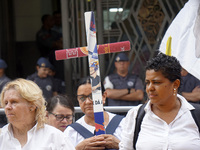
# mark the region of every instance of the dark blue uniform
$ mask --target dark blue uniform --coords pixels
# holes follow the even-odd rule
[[[52,46],[52,43],[58,40],[62,37],[62,34],[59,34],[58,32],[51,30],[47,30],[43,28],[41,28],[37,33],[36,38],[37,44],[39,49],[41,53],[41,56],[45,57],[49,55],[52,50],[54,50]]]
[[[3,88],[7,82],[11,81],[11,79],[7,77],[4,73],[4,72],[7,67],[7,63],[2,59],[0,59],[0,69],[3,69],[4,70],[3,73],[1,71],[0,84],[0,94]],[[3,114],[0,114],[0,128],[7,124],[7,121],[6,116],[3,112]]]
[[[140,90],[144,91],[144,87],[142,83],[142,81],[137,75],[129,74],[125,77],[123,77],[119,76],[116,72],[116,74],[113,74],[109,75],[104,85],[105,90],[106,89],[110,86],[112,86],[112,89],[121,89],[134,88],[136,90]],[[135,106],[141,103],[141,101],[131,101],[117,100],[111,99],[107,98],[108,106]]]
[[[53,92],[57,92],[58,91],[57,88],[59,88],[55,86],[55,79],[54,81],[53,77],[48,76],[45,78],[40,78],[37,74],[37,72],[27,77],[28,80],[32,80],[33,81],[40,87],[43,92],[43,96],[44,96],[47,102],[48,102],[49,99],[53,96]]]
[[[12,80],[5,75],[3,75],[0,79],[0,92],[1,92],[4,86],[7,82],[11,81]],[[0,128],[7,124],[7,120],[5,114],[0,114]]]
[[[59,94],[66,94],[66,90],[65,81],[62,80],[57,78],[54,78],[56,89],[57,89]]]
[[[188,93],[192,92],[195,87],[200,86],[200,80],[199,80],[190,74],[189,73],[185,76],[182,76],[181,79],[181,85],[179,91],[180,93],[184,92],[188,92]],[[200,103],[200,100],[199,101]]]
[[[5,75],[4,74],[1,78],[0,76],[0,92],[1,92],[4,86],[7,82],[11,81],[12,80]]]

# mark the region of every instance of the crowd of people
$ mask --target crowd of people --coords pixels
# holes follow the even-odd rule
[[[107,111],[103,111],[104,117],[104,122],[106,134],[95,135],[95,123],[93,106],[91,77],[86,77],[79,80],[76,97],[84,116],[75,121],[74,117],[74,106],[71,98],[62,93],[58,93],[58,85],[55,84],[53,77],[48,75],[51,67],[50,63],[46,58],[42,57],[38,59],[36,67],[37,71],[25,79],[20,78],[15,80],[8,79],[1,92],[1,106],[4,108],[8,124],[4,125],[0,131],[0,149],[10,149],[18,147],[25,149],[31,149],[35,148],[80,150],[85,149],[119,149],[123,150],[142,149],[155,149],[159,148],[166,149],[192,149],[197,150],[200,146],[200,138],[198,122],[192,114],[195,108],[200,111],[200,104],[198,104],[198,98],[199,80],[194,77],[181,67],[180,63],[175,57],[164,54],[160,52],[153,58],[147,62],[145,82],[146,90],[149,100],[141,106],[142,102],[127,106],[136,106],[131,109],[126,116],[114,114]],[[102,94],[103,105],[105,104],[110,91],[108,90],[118,90],[119,98],[115,100],[123,102],[123,98],[131,94],[133,98],[137,93],[142,95],[140,100],[141,102],[144,94],[144,86],[137,84],[142,84],[141,79],[127,72],[129,61],[125,53],[119,53],[116,57],[116,74],[111,75],[106,78],[104,83],[105,89]],[[141,108],[145,114],[138,125],[137,120]],[[1,60],[0,65],[4,70],[7,66],[5,61]],[[125,101],[134,101],[138,102],[138,98],[131,100],[127,98]],[[138,133],[135,133],[137,126],[140,126]],[[186,75],[191,80],[185,80]],[[115,104],[113,99],[112,107]],[[187,147],[183,144],[187,142]]]
[[[94,90],[100,88],[99,80],[94,83],[96,77],[95,70],[97,66],[93,63],[90,67],[90,72],[95,72],[90,76],[84,77],[79,80],[76,91],[77,95],[70,97],[66,95],[64,80],[55,77],[56,69],[57,66],[52,62],[55,49],[62,48],[62,34],[61,17],[59,12],[55,12],[52,16],[47,14],[42,17],[42,26],[36,35],[39,48],[41,48],[41,56],[36,63],[36,71],[25,79],[19,78],[13,80],[6,76],[5,71],[7,64],[3,59],[0,59],[0,89],[1,95],[0,103],[5,112],[6,119],[4,115],[0,115],[0,149],[5,150],[16,149],[31,150],[35,149],[50,150],[110,150],[108,149],[132,150],[136,149],[143,150],[155,150],[159,149],[166,150],[199,150],[200,144],[200,81],[189,73],[181,65],[175,56],[169,56],[161,52],[159,52],[147,62],[145,70],[145,84],[137,75],[130,73],[129,69],[130,61],[128,56],[125,52],[118,53],[115,59],[115,71],[104,78],[102,92],[102,102],[104,106],[135,106],[126,113],[120,114],[116,114],[103,110],[105,134],[96,135],[95,122],[92,94]],[[84,115],[78,119],[74,117],[75,111],[73,101],[75,97]],[[146,92],[148,99],[143,99]],[[57,19],[57,23],[53,22]]]
[[[78,85],[77,94],[77,98],[79,105],[81,109],[84,114],[84,116],[79,119],[73,124],[66,128],[64,132],[67,137],[71,139],[72,143],[77,150],[88,149],[119,149],[118,145],[121,139],[121,135],[123,124],[124,124],[123,117],[114,114],[106,111],[103,111],[104,115],[104,124],[106,127],[106,133],[110,133],[108,134],[104,134],[96,136],[94,136],[95,134],[95,123],[93,107],[92,94],[92,87],[90,81],[90,77],[87,77],[80,80]],[[109,130],[109,126],[114,129],[114,125],[115,124],[111,123],[113,119],[116,119],[116,117],[119,117],[118,121],[115,121],[116,127],[113,131],[113,132]],[[107,94],[106,91],[102,94],[103,104],[105,104]]]
[[[12,149],[17,147],[25,149],[57,149],[61,150],[67,149],[71,150],[94,149],[119,149],[123,150],[142,149],[192,149],[197,150],[200,146],[200,139],[199,128],[200,122],[191,113],[195,110],[200,112],[200,106],[195,100],[186,98],[182,93],[197,93],[195,88],[200,88],[195,83],[192,91],[182,90],[179,93],[179,88],[188,82],[197,83],[197,79],[188,81],[182,80],[182,78],[188,75],[183,73],[184,70],[176,58],[159,52],[156,56],[147,62],[145,82],[147,95],[149,100],[143,105],[138,104],[130,110],[126,116],[118,115],[107,111],[103,111],[104,117],[104,122],[106,134],[95,135],[95,124],[92,95],[92,87],[90,77],[81,78],[78,84],[77,93],[76,97],[84,116],[75,121],[74,116],[74,106],[70,97],[60,93],[54,94],[51,90],[51,95],[48,99],[44,92],[49,88],[40,87],[42,80],[48,77],[48,69],[50,65],[49,61],[43,57],[38,60],[36,65],[37,71],[30,77],[26,79],[19,78],[14,80],[9,80],[3,87],[1,94],[1,106],[4,108],[8,123],[1,128],[0,133],[0,149]],[[122,89],[118,89],[124,91],[124,95],[133,93],[139,90],[144,93],[143,88],[139,89],[129,83],[133,79],[125,78],[124,82],[130,87]],[[123,54],[117,55],[116,60],[126,61],[128,62],[120,62],[122,67],[125,63],[129,63],[127,57]],[[102,94],[103,105],[105,104],[109,93],[108,86]],[[136,122],[141,110],[146,113],[142,118],[139,124]],[[110,83],[109,89],[114,89],[116,82]],[[118,75],[121,80],[123,80],[123,76]],[[137,82],[138,78],[133,81]],[[43,71],[40,72],[41,67]],[[197,103],[190,103],[194,101]]]

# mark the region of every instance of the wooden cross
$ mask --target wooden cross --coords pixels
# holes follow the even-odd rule
[[[74,58],[88,56],[88,59],[90,71],[90,77],[92,88],[92,92],[93,106],[95,122],[95,127],[96,135],[105,134],[104,120],[103,109],[102,93],[101,86],[100,73],[98,55],[101,54],[112,53],[116,52],[129,51],[130,49],[130,42],[128,41],[114,43],[99,45],[97,45],[96,38],[96,31],[94,14],[91,10],[91,12],[85,12],[85,24],[87,39],[87,47],[81,47],[68,49],[60,50],[55,51],[56,56],[56,60],[60,60]],[[96,83],[95,85],[93,84]]]

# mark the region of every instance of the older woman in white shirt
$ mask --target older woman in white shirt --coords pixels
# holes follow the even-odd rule
[[[45,106],[45,101],[42,95],[42,91],[35,83],[29,80],[21,79],[17,79],[10,82],[3,88],[1,95],[1,104],[5,109],[5,113],[9,123],[2,128],[0,136],[0,149],[3,150],[36,150],[34,149],[41,150],[71,150],[75,149],[71,144],[71,142],[64,135],[61,131],[51,126],[45,124],[45,113],[46,115]]]
[[[181,67],[179,62],[175,57],[169,56],[161,53],[147,63],[146,72],[146,90],[149,100],[144,108],[145,114],[141,124],[141,129],[138,135],[138,138],[136,144],[136,149],[139,150],[190,150],[199,150],[200,146],[200,134],[197,126],[191,114],[190,110],[195,108],[190,104],[189,104],[185,98],[177,94],[180,85],[181,73]],[[125,124],[122,135],[122,139],[120,144],[120,150],[133,150],[133,140],[135,128],[135,119],[137,115],[138,110],[140,106],[131,109],[128,113],[125,119],[126,124]]]

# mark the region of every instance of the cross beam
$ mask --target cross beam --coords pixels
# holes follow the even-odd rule
[[[91,10],[91,12],[85,12],[85,24],[87,39],[87,47],[72,48],[70,49],[58,50],[55,52],[56,56],[56,60],[60,60],[88,56],[88,59],[90,71],[90,77],[92,88],[93,109],[94,111],[95,127],[96,135],[105,134],[104,120],[103,107],[102,94],[101,85],[99,64],[98,55],[101,54],[112,53],[117,52],[126,51],[130,50],[130,43],[129,41],[113,43],[100,45],[97,45],[96,36],[96,30],[95,23],[94,14]]]
[[[56,59],[57,60],[64,60],[68,59],[73,58],[85,57],[88,56],[88,48],[86,47],[79,47],[75,48],[65,49],[55,51]],[[106,44],[98,45],[97,46],[98,51],[97,49],[99,55],[103,54],[114,53],[118,52],[129,51],[130,49],[130,42],[128,41],[124,41],[122,42],[110,43]]]

